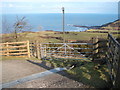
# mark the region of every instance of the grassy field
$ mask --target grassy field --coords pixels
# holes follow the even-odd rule
[[[55,67],[68,67],[72,65],[73,64],[77,64],[77,66],[72,69],[65,71],[73,76],[71,77],[76,80],[85,84],[85,85],[89,85],[90,87],[99,88],[106,88],[111,86],[110,82],[109,71],[106,65],[101,65],[100,68],[95,68],[100,64],[96,63],[92,63],[94,62],[87,60],[89,61],[84,61],[72,59],[63,59],[53,58],[50,60],[45,60],[45,61],[50,63]]]
[[[94,29],[90,29],[86,31],[98,31],[109,32],[120,32],[120,31],[116,30],[104,30]]]
[[[18,36],[18,41],[24,41],[29,40],[31,42],[39,41],[40,42],[52,42],[56,43],[59,42],[63,42],[63,34],[59,32],[49,31],[41,31],[39,32],[29,32],[19,33]],[[85,32],[69,32],[65,34],[65,38],[66,42],[68,40],[74,40],[83,41],[87,41],[91,40],[92,37],[97,37],[97,36],[101,38],[107,38],[107,33],[99,33]],[[13,42],[16,40],[13,38],[13,34],[3,34],[1,38],[2,40],[2,42]],[[116,37],[120,36],[120,34],[118,35],[119,34],[114,34],[115,38]]]

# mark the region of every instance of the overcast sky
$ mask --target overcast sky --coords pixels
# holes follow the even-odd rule
[[[14,14],[19,13],[61,13],[61,7],[65,7],[65,12],[68,13],[109,13],[107,14],[112,13],[114,14],[118,12],[118,1],[120,0],[83,0],[85,1],[81,0],[2,0],[2,4],[1,2],[0,7],[2,7],[2,13],[16,13]]]

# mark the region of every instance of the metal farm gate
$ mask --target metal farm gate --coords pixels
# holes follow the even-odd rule
[[[93,44],[91,43],[42,43],[40,48],[41,58],[49,57],[62,58],[70,58],[79,59],[86,60],[90,59],[88,60],[92,59],[90,57],[93,52]]]

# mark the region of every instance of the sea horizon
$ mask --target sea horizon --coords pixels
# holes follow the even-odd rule
[[[13,28],[13,24],[15,23],[16,17],[17,16],[21,17],[25,16],[29,25],[30,25],[34,28],[30,31],[35,31],[33,32],[40,31],[50,30],[57,31],[62,31],[62,13],[28,13],[12,14],[14,13],[7,14],[3,13],[2,16],[3,22],[5,19],[10,26],[11,26],[11,31]],[[101,13],[65,13],[65,31],[82,31],[86,30],[84,28],[74,27],[70,25],[75,25],[92,26],[100,26],[107,23],[112,22],[118,19],[118,14],[112,13],[114,14],[103,13],[105,14]],[[2,27],[2,33],[6,33],[8,32],[5,32],[4,27]],[[26,29],[25,31],[27,31]]]

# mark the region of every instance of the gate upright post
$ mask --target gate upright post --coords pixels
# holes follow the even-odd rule
[[[30,48],[29,41],[27,41],[27,44],[28,56],[30,59]]]
[[[66,46],[67,46],[65,42],[65,57],[67,53],[67,52],[66,49],[67,51]]]
[[[92,54],[92,60],[94,60],[95,56],[94,57],[95,53],[95,50],[94,52],[95,46],[95,37],[92,38],[93,48],[93,54],[92,52],[93,56]]]
[[[44,49],[42,44],[40,44],[40,54],[41,60],[44,56],[43,57],[44,52],[43,51]]]
[[[96,48],[95,53],[98,53],[98,35],[95,39],[95,50]]]
[[[98,35],[97,37],[93,37],[92,39],[93,47],[93,57],[92,57],[94,61],[95,57],[95,54],[98,53]]]
[[[9,47],[8,49],[9,46],[8,41],[6,46],[7,48],[7,56],[9,56]]]
[[[40,56],[40,47],[38,41],[37,41],[36,45],[37,43],[37,58],[40,59],[41,59]]]

